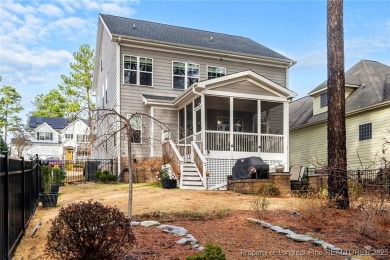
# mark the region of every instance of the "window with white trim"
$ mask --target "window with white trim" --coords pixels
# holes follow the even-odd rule
[[[134,56],[124,55],[123,63],[123,82],[127,84],[134,84],[146,86],[153,86],[152,80],[153,76],[153,60],[150,58]]]
[[[368,139],[372,139],[372,123],[369,123],[365,124],[359,125],[359,141],[368,140]]]
[[[45,141],[49,140],[52,141],[53,139],[53,133],[51,132],[37,132],[37,140],[47,140]]]
[[[188,63],[180,62],[173,62],[172,68],[173,82],[173,89],[178,89],[182,90],[186,89],[192,85],[193,84],[199,81],[199,65],[197,64]]]
[[[65,134],[65,139],[73,139],[73,134]]]
[[[323,93],[322,95],[321,93],[320,100],[320,107],[323,108],[321,107],[326,107],[328,104],[328,97],[327,93]]]
[[[132,129],[132,133],[131,142],[133,143],[137,143],[141,144],[142,142],[142,116],[140,115],[136,115],[128,114],[128,118],[130,118],[130,124]]]
[[[219,78],[217,77],[225,76],[226,74],[226,68],[222,67],[213,66],[209,66],[208,65],[207,70],[208,79]]]
[[[88,138],[87,135],[81,134],[77,134],[76,139],[77,137],[77,142],[87,142]]]

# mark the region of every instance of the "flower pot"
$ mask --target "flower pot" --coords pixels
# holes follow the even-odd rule
[[[162,187],[165,189],[172,189],[177,188],[177,181],[174,179],[163,179],[162,182]]]
[[[52,184],[51,187],[51,193],[54,193],[52,194],[57,193],[58,194],[59,193],[59,189],[60,185],[58,184]]]
[[[58,193],[56,194],[52,193],[48,194],[44,193],[40,193],[39,196],[40,201],[42,202],[42,206],[45,207],[55,207],[57,204],[58,197]]]
[[[284,166],[277,166],[274,168],[276,173],[283,173],[284,169]]]

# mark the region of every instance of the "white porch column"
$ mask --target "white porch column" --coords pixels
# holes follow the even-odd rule
[[[195,138],[196,130],[196,117],[195,104],[195,100],[193,100],[192,103],[192,108],[193,116],[192,114],[193,120],[192,119],[193,129],[193,141],[196,141],[196,136]]]
[[[257,100],[257,123],[258,145],[258,149],[259,157],[261,157],[261,100]]]
[[[154,115],[154,108],[152,105],[150,111],[151,120],[151,124],[150,133],[151,139],[150,156],[153,157],[154,157],[154,140],[155,136],[154,129],[154,119],[153,121]]]
[[[230,151],[234,150],[233,144],[234,146],[233,129],[234,118],[233,107],[233,97],[230,97],[230,118],[229,123],[230,127],[229,125],[230,139]]]
[[[184,144],[186,144],[187,140],[186,142],[187,138],[187,111],[186,107],[188,106],[184,106],[183,111],[184,109],[184,130],[183,128],[184,134],[183,133],[184,139]]]
[[[289,106],[288,99],[287,101],[283,103],[283,133],[284,139],[283,137],[284,143],[284,152],[286,167],[287,169],[289,166]]]
[[[206,143],[205,134],[206,126],[205,121],[206,123],[205,112],[205,97],[202,93],[201,98],[201,133],[203,145],[202,153],[205,154],[206,150]]]

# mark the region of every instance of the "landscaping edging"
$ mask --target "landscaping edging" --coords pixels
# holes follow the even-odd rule
[[[175,243],[182,244],[189,244],[191,247],[200,251],[204,250],[204,247],[199,244],[197,239],[191,234],[188,231],[188,230],[183,227],[161,224],[157,221],[141,221],[143,222],[132,221],[130,225],[135,226],[150,227],[155,226],[160,229],[162,229],[163,232],[172,234],[173,236],[177,236],[182,237]]]
[[[277,226],[275,226],[267,222],[254,218],[246,218],[247,221],[257,224],[261,225],[264,228],[268,228],[280,234],[284,235],[288,238],[293,240],[297,242],[307,242],[311,241],[314,245],[319,246],[320,246],[325,250],[327,250],[334,255],[347,256],[349,255],[346,250],[344,250],[322,240],[314,237],[302,234],[298,234],[293,231],[289,229],[285,229],[281,227]],[[353,260],[354,259],[358,260],[361,259],[354,256]],[[349,259],[351,258],[347,258],[345,259]]]

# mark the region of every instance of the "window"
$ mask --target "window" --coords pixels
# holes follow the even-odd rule
[[[226,68],[222,67],[209,66],[208,65],[207,70],[208,79],[219,78],[217,77],[225,76],[226,74]]]
[[[183,90],[189,87],[193,84],[199,81],[199,65],[195,64],[179,62],[173,62],[173,89],[178,89]]]
[[[65,139],[73,139],[73,134],[65,134]]]
[[[49,132],[37,132],[37,140],[48,140],[52,141],[53,139],[53,133]]]
[[[151,58],[140,57],[124,55],[124,65],[123,63],[124,71],[124,75],[123,82],[129,84],[134,84],[148,86],[152,86],[153,66]]]
[[[372,139],[372,123],[369,123],[365,124],[359,125],[359,141],[365,140]]]
[[[87,135],[79,134],[77,134],[76,138],[77,136],[77,142],[87,142]]]
[[[328,104],[328,98],[327,93],[323,93],[325,94],[321,94],[320,99],[320,107],[323,108],[321,107],[326,107]]]
[[[128,117],[132,119],[130,119],[130,124],[132,128],[133,132],[132,134],[132,138],[131,142],[134,143],[143,143],[141,142],[142,132],[142,116],[140,115],[134,115],[133,118],[131,114],[129,114]]]

